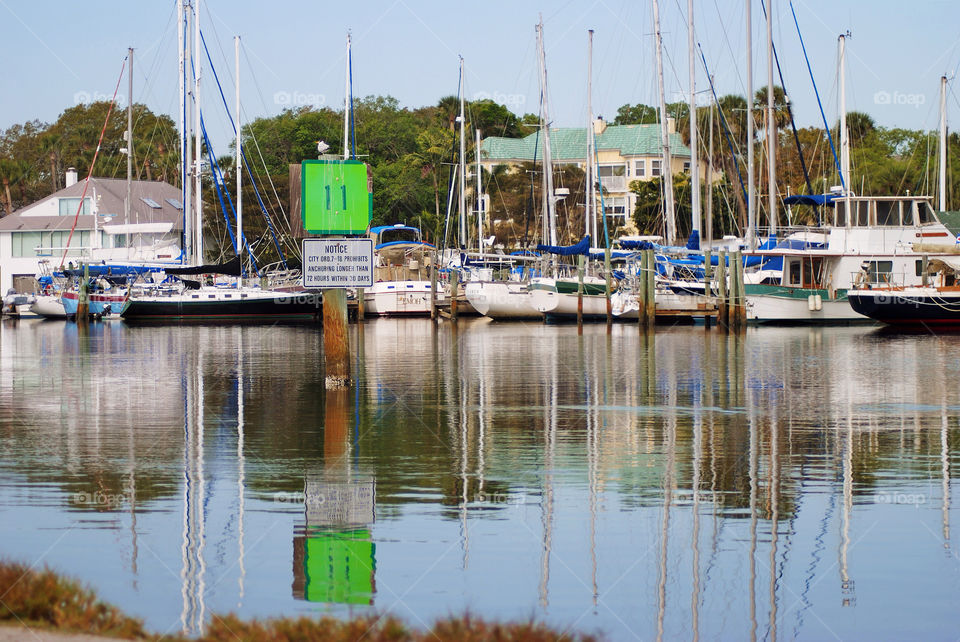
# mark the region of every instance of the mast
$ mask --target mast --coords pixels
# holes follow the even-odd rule
[[[594,128],[592,106],[592,48],[594,32],[591,28],[588,32],[588,66],[587,85],[588,119],[586,134],[587,141],[586,170],[585,174],[586,188],[586,199],[584,216],[585,224],[585,235],[591,235],[593,245],[597,246],[597,219],[595,211],[594,176]]]
[[[756,195],[754,157],[753,85],[752,54],[752,21],[751,8],[752,0],[746,0],[746,58],[747,138],[747,179],[748,187],[747,210],[747,223],[746,240],[748,249],[752,250],[756,249]]]
[[[483,254],[483,203],[482,180],[481,153],[481,130],[475,129],[476,140],[475,149],[477,168],[476,182],[477,206],[478,251]]]
[[[237,203],[236,207],[237,229],[237,254],[241,271],[237,281],[237,289],[242,288],[244,271],[243,254],[244,245],[242,221],[242,154],[241,139],[242,123],[240,107],[240,75],[239,58],[240,36],[235,36],[235,53],[236,125],[236,140],[235,147],[236,159],[235,163],[236,179],[236,197]]]
[[[195,69],[194,92],[195,118],[194,123],[195,143],[194,192],[195,204],[195,221],[194,228],[195,240],[194,245],[195,259],[198,264],[203,264],[202,192],[201,190],[202,158],[201,127],[200,89],[201,81],[201,65],[199,53],[202,49],[199,21],[200,7],[200,0],[193,0],[194,6],[194,26],[195,46],[194,65]]]
[[[767,3],[766,20],[767,48],[768,52],[767,95],[767,136],[768,158],[768,189],[769,229],[770,237],[775,236],[777,230],[776,177],[776,126],[774,118],[774,100],[775,94],[773,81],[774,65],[772,30],[772,21],[774,6],[774,2],[771,0]]]
[[[844,194],[845,218],[845,225],[850,226],[850,204],[849,197],[851,192],[850,173],[849,140],[847,128],[845,74],[845,43],[846,35],[842,33],[839,37],[839,66],[840,122],[841,156],[842,184],[847,187]]]
[[[939,152],[939,211],[943,212],[947,210],[946,199],[946,182],[947,138],[946,103],[946,96],[947,78],[945,75],[941,77],[940,88],[940,129]]]
[[[712,242],[713,235],[712,208],[712,202],[713,152],[714,154],[713,142],[714,106],[712,93],[709,112],[708,143],[707,177],[706,184],[706,213],[704,231],[705,229],[705,238],[708,244]],[[713,78],[710,76],[710,84],[713,85]]]
[[[459,201],[460,223],[460,236],[459,243],[461,247],[466,248],[468,236],[465,191],[465,118],[464,100],[463,79],[463,59],[461,55],[460,60],[459,80],[460,90],[460,104],[458,117],[460,134],[460,155],[458,168],[459,178]]]
[[[543,138],[544,193],[547,221],[546,227],[550,245],[557,245],[557,233],[555,207],[556,203],[554,192],[552,169],[552,152],[550,142],[550,123],[548,107],[548,94],[547,75],[545,63],[545,49],[543,39],[543,23],[541,14],[537,27],[539,60],[540,64],[542,102],[541,106]]]
[[[689,80],[690,141],[691,159],[690,169],[691,189],[691,230],[699,235],[702,223],[700,192],[700,180],[698,156],[698,136],[696,102],[695,94],[696,90],[695,79],[695,56],[694,5],[693,0],[688,0],[688,46]]]
[[[658,0],[653,0],[653,8],[655,31],[657,70],[659,93],[662,155],[663,168],[661,173],[664,187],[664,213],[666,225],[666,239],[667,245],[676,245],[676,226],[672,177],[672,162],[669,144],[669,131],[666,110],[664,80],[662,58],[662,39],[660,29],[659,11]]]
[[[128,98],[126,139],[127,147],[127,172],[126,195],[124,206],[124,223],[130,224],[130,212],[132,200],[132,158],[133,152],[132,119],[133,83],[133,58],[134,52],[133,48],[128,48],[129,67],[128,74]]]
[[[344,105],[344,120],[343,159],[348,160],[351,154],[350,149],[349,127],[350,121],[350,69],[351,47],[351,35],[348,31],[346,43],[347,57],[347,63],[345,66],[345,82]]]
[[[192,200],[190,178],[190,169],[192,165],[192,150],[189,144],[189,116],[187,95],[188,79],[186,60],[186,50],[189,46],[189,40],[185,37],[189,24],[189,14],[186,10],[184,0],[178,0],[178,44],[179,86],[180,166],[181,196],[183,237],[183,246],[181,256],[181,264],[185,259],[192,260]]]

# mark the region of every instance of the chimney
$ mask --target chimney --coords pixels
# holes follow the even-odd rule
[[[66,170],[65,177],[65,187],[69,187],[77,183],[78,177],[77,171],[74,167],[70,167]]]
[[[672,134],[676,132],[676,119],[671,116],[667,116],[667,125],[668,133]]]
[[[594,123],[594,134],[599,135],[603,133],[606,129],[607,125],[603,119],[602,116],[598,116]]]

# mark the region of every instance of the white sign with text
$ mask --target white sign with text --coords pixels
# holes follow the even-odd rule
[[[373,239],[355,238],[332,239],[308,238],[302,240],[303,271],[303,287],[309,289],[342,288],[368,288],[373,286]]]

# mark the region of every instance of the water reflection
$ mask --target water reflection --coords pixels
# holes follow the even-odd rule
[[[960,395],[950,383],[960,375],[956,337],[893,336],[863,328],[759,329],[731,337],[694,327],[639,333],[635,326],[585,328],[464,321],[457,330],[426,321],[376,321],[352,329],[357,386],[347,392],[324,394],[319,337],[313,327],[127,327],[122,324],[3,323],[0,330],[0,530],[4,555],[43,561],[80,577],[160,631],[200,632],[212,613],[238,610],[247,615],[390,612],[418,623],[464,609],[499,618],[537,616],[560,626],[605,631],[613,638],[789,638],[936,636],[952,625],[951,600],[960,597],[950,529]]]

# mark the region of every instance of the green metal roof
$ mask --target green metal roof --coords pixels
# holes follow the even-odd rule
[[[618,150],[622,156],[658,156],[660,152],[660,124],[609,126],[596,138],[597,151]],[[534,133],[522,138],[487,137],[481,144],[484,158],[490,160],[519,160],[530,161],[542,159],[542,137]],[[550,128],[552,158],[556,162],[579,162],[586,156],[586,128]],[[678,133],[670,133],[671,156],[690,158],[690,151]]]

